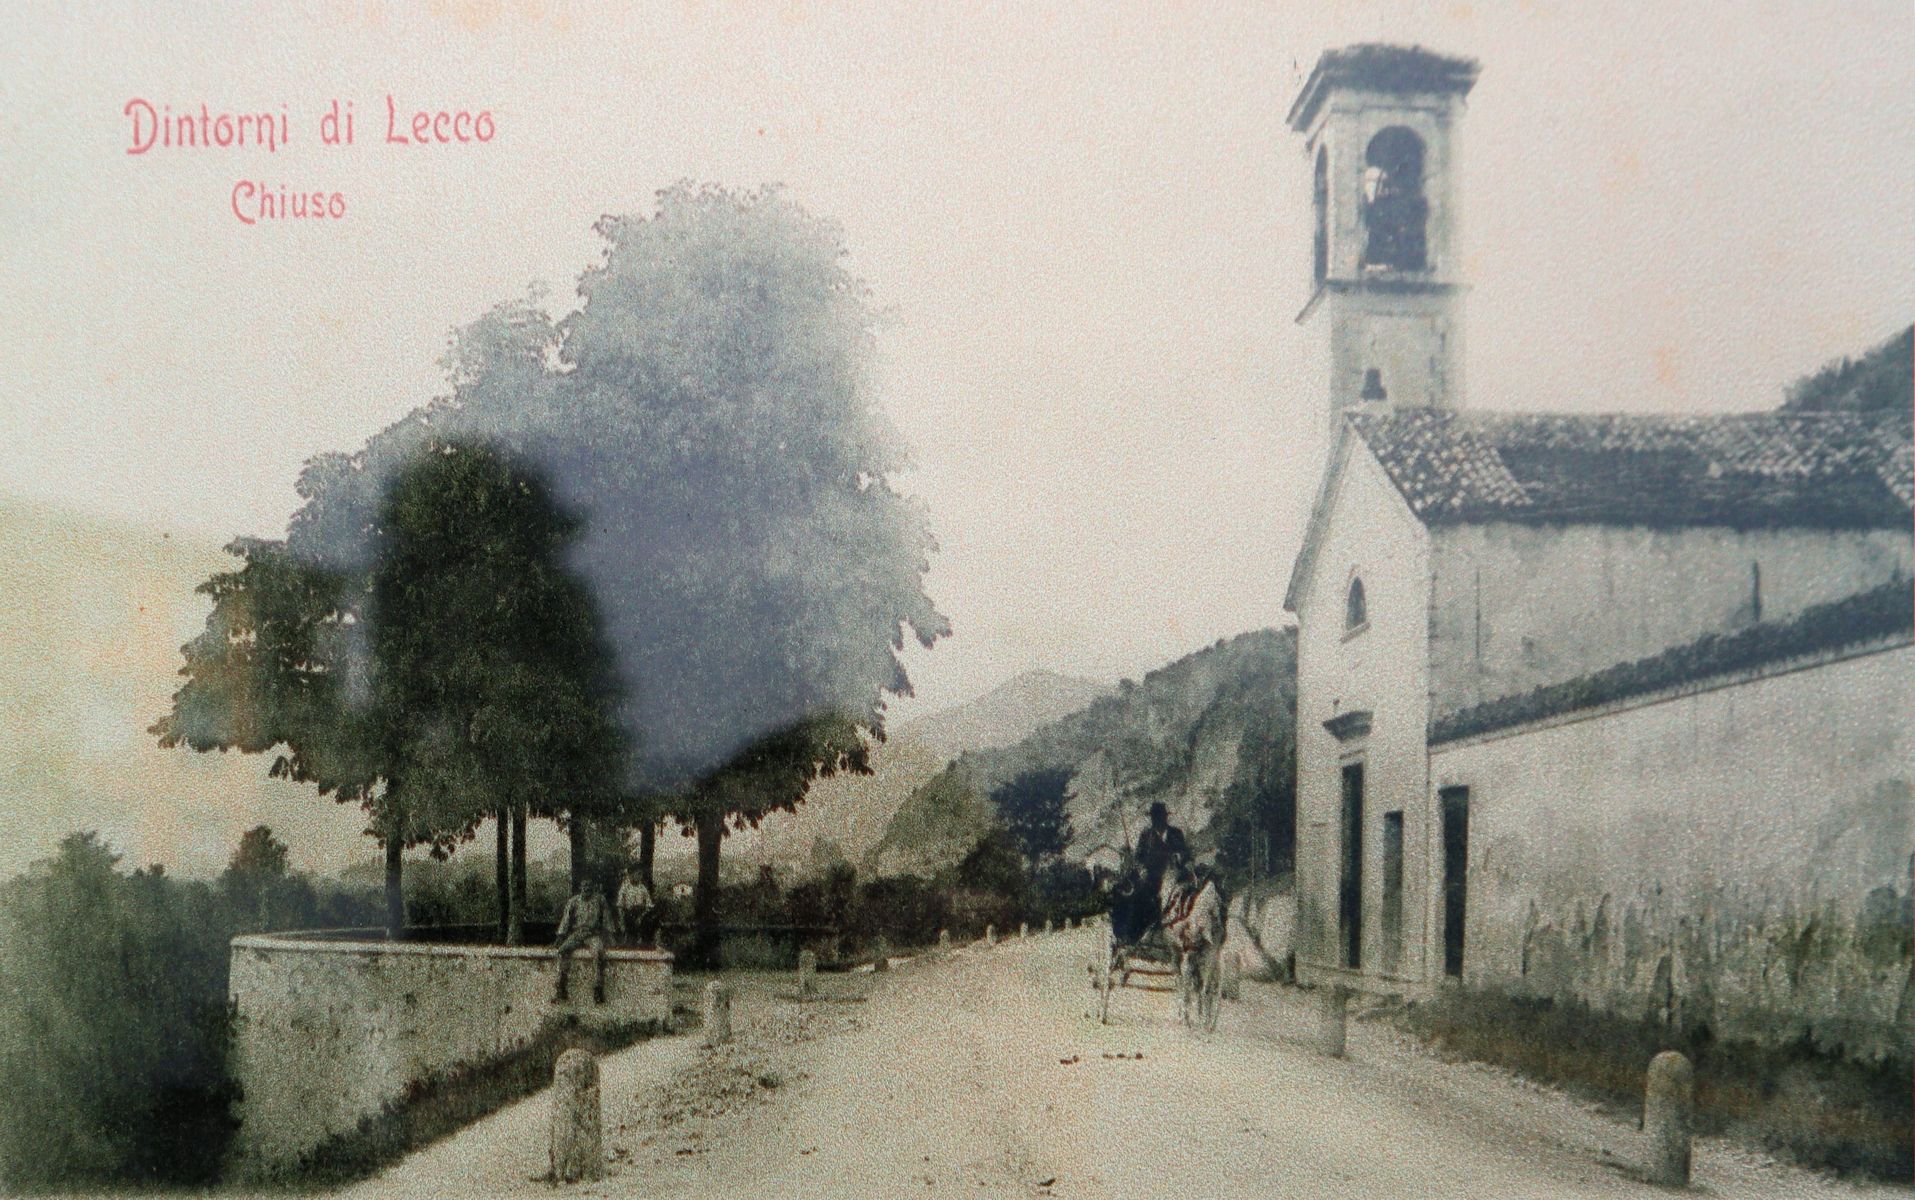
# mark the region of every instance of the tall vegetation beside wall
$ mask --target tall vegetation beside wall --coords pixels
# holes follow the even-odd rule
[[[91,832],[69,835],[54,857],[0,886],[0,1120],[0,1190],[16,1191],[95,1184],[208,1183],[216,1176],[233,1124],[226,1070],[228,941],[237,933],[271,928],[353,925],[376,921],[381,908],[374,893],[342,890],[286,870],[284,847],[262,829],[248,834],[228,871],[216,882],[176,880],[155,867],[123,872],[116,855]]]
[[[1711,1039],[1707,1027],[1627,1020],[1573,1003],[1472,990],[1409,1009],[1405,1019],[1412,1029],[1446,1053],[1497,1064],[1564,1087],[1628,1113],[1640,1111],[1646,1066],[1655,1053],[1672,1048],[1690,1055],[1696,1067],[1696,1094],[1700,1133],[1747,1136],[1800,1163],[1885,1179],[1909,1181],[1915,1146],[1915,1102],[1910,1093],[1915,1065],[1906,1060],[1869,1065],[1840,1060],[1806,1043],[1771,1048]]]

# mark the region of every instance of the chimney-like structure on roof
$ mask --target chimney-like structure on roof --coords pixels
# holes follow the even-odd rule
[[[1321,56],[1288,114],[1291,127],[1306,137],[1314,178],[1313,292],[1297,320],[1327,326],[1331,348],[1330,413],[1333,423],[1348,409],[1461,406],[1463,399],[1463,285],[1458,267],[1457,125],[1479,69],[1473,60],[1443,56],[1418,47],[1366,44],[1327,51]]]

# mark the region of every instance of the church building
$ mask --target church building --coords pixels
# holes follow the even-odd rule
[[[1367,44],[1324,53],[1289,112],[1314,170],[1314,291],[1298,320],[1328,334],[1332,447],[1284,604],[1298,618],[1297,952],[1300,981],[1421,999],[1450,986],[1556,1000],[1730,1038],[1813,1044],[1868,1061],[1909,1058],[1915,835],[1915,458],[1906,414],[1551,415],[1531,396],[1467,397],[1462,369],[1464,284],[1459,274],[1457,136],[1478,64],[1417,49]]]

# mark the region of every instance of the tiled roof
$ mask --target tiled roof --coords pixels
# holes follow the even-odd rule
[[[1733,633],[1709,635],[1650,656],[1576,678],[1434,716],[1428,733],[1431,744],[1451,741],[1712,680],[1885,641],[1906,644],[1915,630],[1915,594],[1907,579],[1899,579],[1838,601],[1810,608],[1787,621],[1754,625]]]
[[[1876,528],[1909,526],[1915,498],[1915,457],[1907,415],[1772,413],[1701,416],[1524,414],[1463,412],[1422,408],[1347,416],[1353,432],[1368,446],[1419,518],[1430,524],[1487,521],[1578,522],[1680,526]]]

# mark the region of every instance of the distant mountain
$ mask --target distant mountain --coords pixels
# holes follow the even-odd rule
[[[891,817],[906,796],[937,772],[949,758],[900,731],[872,749],[872,775],[839,776],[814,782],[804,803],[793,813],[772,815],[755,834],[735,835],[725,853],[735,857],[758,856],[758,861],[777,864],[786,875],[805,875],[839,862],[855,862],[882,837]]]
[[[917,789],[900,808],[865,865],[871,874],[930,873],[961,858],[993,824],[988,795],[1000,784],[1034,768],[1068,768],[1073,774],[1069,807],[1074,836],[1066,855],[1080,860],[1102,843],[1118,846],[1134,838],[1150,802],[1163,801],[1199,851],[1216,846],[1213,822],[1232,801],[1281,773],[1294,743],[1295,633],[1288,630],[1260,630],[1223,640],[1124,685],[1078,712],[1046,724],[1012,745],[967,752]]]
[[[1080,710],[1115,690],[1113,684],[1044,670],[1033,670],[1019,675],[978,698],[901,725],[899,733],[949,758],[965,752],[1003,747],[1019,741],[1043,725]]]
[[[267,823],[290,845],[296,866],[328,870],[373,852],[360,811],[320,798],[311,787],[266,778],[270,757],[162,751],[146,730],[165,710],[179,681],[180,645],[202,630],[208,603],[194,587],[233,561],[208,539],[73,514],[43,504],[0,498],[0,694],[6,698],[0,721],[0,879],[52,853],[60,837],[78,829],[96,829],[133,867],[158,862],[177,873],[208,875],[223,869],[245,828]]]
[[[873,775],[837,777],[818,782],[795,814],[780,814],[766,821],[758,832],[741,836],[735,852],[780,866],[797,875],[839,861],[862,863],[882,840],[901,804],[959,754],[1010,745],[1043,725],[1082,708],[1112,691],[1111,684],[1041,670],[1024,673],[976,699],[900,724],[873,752]]]

